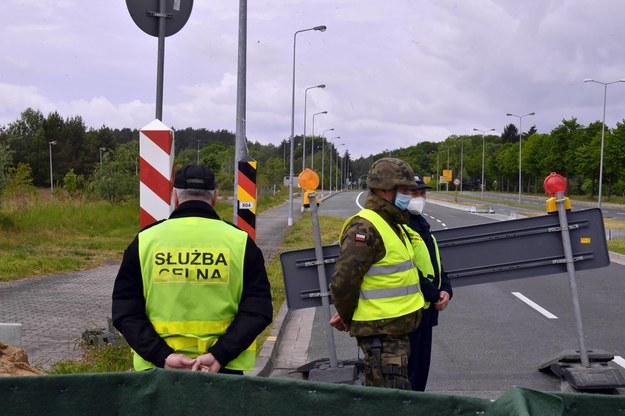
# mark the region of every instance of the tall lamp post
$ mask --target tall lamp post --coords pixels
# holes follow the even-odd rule
[[[519,175],[518,173],[519,179],[519,184],[518,203],[521,204],[522,182],[522,167],[521,163],[522,159],[522,119],[527,116],[531,116],[535,115],[535,112],[531,112],[520,116],[511,113],[507,113],[506,116],[513,117],[517,117],[519,120]]]
[[[52,194],[54,189],[53,182],[53,173],[52,154],[52,146],[57,144],[57,142],[55,141],[50,141],[49,144],[49,150],[50,170],[50,180],[51,184],[50,185],[51,192]]]
[[[306,152],[305,153],[306,145],[306,133],[307,111],[307,94],[308,90],[316,88],[324,88],[327,86],[324,84],[320,84],[315,86],[309,87],[305,89],[304,118],[303,136],[302,147],[302,172],[305,168]],[[314,134],[314,128],[313,130],[313,136]]]
[[[289,211],[287,224],[292,227],[293,223],[293,182],[294,172],[293,168],[294,162],[293,158],[294,156],[294,126],[295,104],[295,69],[296,47],[296,43],[297,35],[300,33],[313,30],[323,32],[328,28],[324,25],[296,31],[293,38],[293,56],[292,79],[292,101],[291,122],[290,145],[290,157],[289,180]]]
[[[601,145],[600,150],[600,166],[599,175],[598,198],[598,208],[602,209],[601,208],[602,202],[602,184],[603,170],[604,148],[605,126],[606,103],[607,101],[607,86],[616,83],[625,82],[625,79],[621,79],[616,81],[609,82],[605,82],[597,81],[593,79],[584,79],[584,83],[591,82],[597,83],[604,86],[603,118],[602,123]]]
[[[198,139],[196,140],[197,144],[197,163],[199,166],[200,162],[200,140]]]
[[[318,115],[327,114],[327,111],[324,111],[313,114],[312,121],[313,121],[312,126],[311,147],[311,170],[314,170],[314,146],[315,128],[314,130],[315,122],[315,117]]]
[[[326,140],[325,137],[325,133],[328,131],[334,131],[334,128],[330,128],[323,131],[322,134],[323,139],[322,142],[322,158],[321,179],[321,189],[323,194],[324,188],[324,166],[325,148],[325,144]]]
[[[100,147],[99,150],[100,161],[100,165],[102,165],[103,159],[103,152],[106,151],[106,147]]]
[[[335,188],[338,193],[339,187],[339,167],[340,153],[338,149],[339,146],[343,146],[346,144],[342,143],[338,145],[337,146],[337,152],[336,171],[336,184]],[[342,167],[340,172],[341,182],[342,180]],[[341,190],[343,187],[342,182],[341,184]]]
[[[484,137],[486,133],[493,131],[495,131],[495,129],[481,130],[482,129],[473,128],[473,131],[476,131],[481,133],[482,137],[482,164],[481,181],[480,185],[481,189],[481,199],[485,198],[484,197],[484,183],[485,179],[484,175],[485,161],[485,141]]]

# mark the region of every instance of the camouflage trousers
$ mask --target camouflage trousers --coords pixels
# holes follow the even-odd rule
[[[410,351],[409,339],[408,336],[381,335],[379,336],[373,336],[357,337],[359,347],[363,350],[364,356],[363,360],[365,372],[363,385],[368,386],[411,390],[411,386],[407,374],[407,368]]]

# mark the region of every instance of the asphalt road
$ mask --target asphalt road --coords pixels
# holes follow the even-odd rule
[[[449,307],[440,316],[440,324],[434,331],[433,356],[427,391],[495,399],[515,385],[543,391],[571,391],[571,387],[552,374],[538,371],[538,367],[558,356],[564,351],[579,348],[579,340],[567,273],[462,287],[456,289]],[[625,266],[613,262],[609,267],[576,273],[585,344],[587,350],[601,350],[614,354],[616,359],[608,364],[620,369],[625,365],[625,333],[622,318],[625,314],[625,302],[621,301],[625,289]],[[425,207],[425,214],[434,229],[462,226],[507,219],[514,216],[514,208],[507,207],[508,213],[476,214],[435,204],[431,197]],[[321,308],[316,308],[311,328],[310,343],[304,358],[310,361],[330,356]],[[346,192],[333,196],[322,204],[319,213],[347,217],[357,212],[359,192]],[[355,340],[335,331],[334,339],[338,360],[346,360],[359,357]],[[283,368],[273,372],[272,376],[302,378],[302,374]]]

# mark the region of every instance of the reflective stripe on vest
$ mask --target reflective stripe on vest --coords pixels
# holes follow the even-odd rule
[[[352,319],[358,321],[371,321],[399,317],[414,312],[423,307],[424,301],[420,291],[418,274],[413,258],[413,249],[405,233],[403,242],[388,223],[374,211],[367,209],[362,209],[356,216],[368,220],[376,229],[382,238],[386,253],[382,259],[372,265],[365,275],[362,282],[360,297]],[[345,224],[351,222],[350,217]]]
[[[237,313],[243,286],[243,265],[247,234],[220,220],[195,217],[187,217],[167,220],[139,233],[139,253],[147,315],[158,334],[176,351],[192,358],[207,351],[224,334]],[[253,370],[255,359],[255,342],[248,349],[228,363],[222,363],[223,367],[235,370]],[[135,370],[140,370],[155,367],[134,353]]]

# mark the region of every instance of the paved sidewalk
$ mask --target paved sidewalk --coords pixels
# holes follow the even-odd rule
[[[84,330],[107,327],[107,317],[111,317],[111,297],[113,285],[120,263],[114,263],[97,269],[31,278],[14,282],[0,283],[0,323],[22,323],[22,347],[26,350],[31,364],[45,369],[54,363],[62,360],[80,358],[82,351],[78,343]],[[257,216],[257,243],[263,252],[266,263],[277,252],[287,230],[288,202]],[[299,204],[294,203],[293,218],[295,222],[301,215]]]

